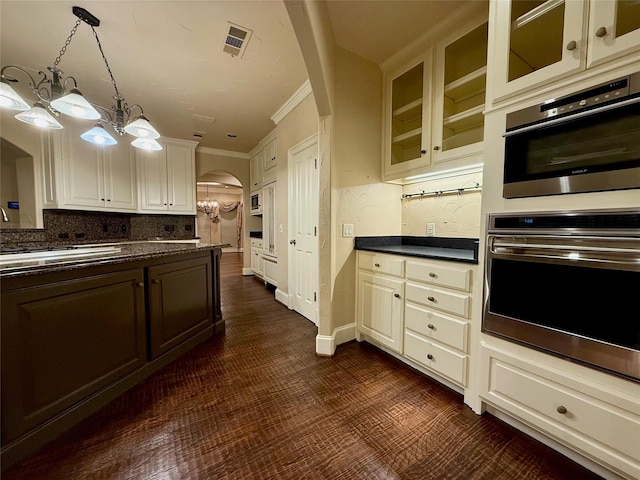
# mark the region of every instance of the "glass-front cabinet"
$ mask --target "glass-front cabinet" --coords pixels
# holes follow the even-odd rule
[[[495,76],[490,82],[496,89],[490,93],[492,99],[501,99],[530,88],[602,63],[640,49],[640,2],[633,0],[507,0],[491,2],[490,18],[494,37],[491,43],[496,50],[490,70]]]
[[[486,85],[488,25],[485,16],[469,24],[462,34],[458,33],[440,42],[436,50],[436,69],[435,73],[436,93],[434,98],[433,147],[432,162],[436,164],[482,151]]]
[[[430,49],[423,57],[388,77],[385,87],[385,92],[387,117],[383,163],[383,180],[388,181],[409,175],[415,170],[428,165],[430,161],[431,123],[431,90],[432,68],[432,50]]]

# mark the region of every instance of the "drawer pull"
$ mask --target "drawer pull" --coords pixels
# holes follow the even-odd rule
[[[394,295],[395,298],[401,298],[400,294],[396,293]]]
[[[426,298],[428,299],[428,300],[432,302],[435,302],[435,298],[432,296],[430,296]]]
[[[435,357],[431,354],[427,354],[427,358],[430,360],[433,360],[434,358]]]
[[[563,415],[567,413],[567,408],[561,405],[562,406],[558,406],[557,409],[556,409],[559,414],[563,414]]]
[[[376,267],[380,267],[380,264],[379,263],[375,263],[374,266]]]
[[[153,279],[152,282],[152,284],[160,284],[160,280],[158,279]]]
[[[435,326],[432,324],[428,324],[427,326],[428,328],[433,330],[434,328],[435,330]]]
[[[433,278],[437,277],[436,273],[432,272],[429,272],[429,277]]]
[[[144,287],[144,282],[138,282],[137,285],[139,287]]]

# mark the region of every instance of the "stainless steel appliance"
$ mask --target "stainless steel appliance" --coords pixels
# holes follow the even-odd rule
[[[597,368],[640,382],[640,209],[599,211],[491,214],[489,218],[486,252],[484,305],[482,331],[515,342]]]
[[[252,192],[250,199],[251,199],[251,203],[250,214],[254,215],[258,215],[262,214],[261,194],[262,193],[258,191],[253,193]]]
[[[503,198],[524,197],[636,188],[640,188],[640,71],[573,94],[549,100],[541,104],[508,114],[505,138],[504,179]]]

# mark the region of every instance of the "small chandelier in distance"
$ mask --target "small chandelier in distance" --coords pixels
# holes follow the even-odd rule
[[[100,24],[100,20],[85,9],[73,6],[72,11],[78,18],[53,65],[48,68],[51,78],[43,71],[38,72],[42,77],[38,82],[22,67],[7,65],[0,70],[0,107],[20,111],[14,117],[23,122],[43,128],[58,129],[64,128],[55,117],[61,113],[78,118],[97,121],[94,127],[81,135],[83,140],[100,145],[112,145],[118,142],[103,128],[102,123],[110,124],[119,135],[127,133],[137,138],[131,143],[134,147],[149,150],[161,150],[162,146],[155,140],[161,137],[145,116],[142,108],[139,104],[128,106],[119,91],[95,29]],[[115,91],[114,99],[116,103],[109,109],[86,100],[78,88],[76,79],[70,76],[62,78],[63,72],[57,67],[81,22],[88,24],[92,30]],[[17,79],[5,73],[7,69],[14,70],[28,76],[29,86],[37,98],[32,107],[10,86],[10,82],[18,82]],[[141,113],[132,119],[132,111],[137,107]],[[67,90],[67,82],[73,82],[73,87]]]

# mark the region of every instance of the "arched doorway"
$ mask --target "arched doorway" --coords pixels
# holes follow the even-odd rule
[[[243,232],[245,228],[243,224],[243,188],[241,183],[235,176],[223,171],[210,171],[197,178],[197,203],[196,232],[203,243],[221,243],[230,245],[223,248],[223,252],[243,252]]]

